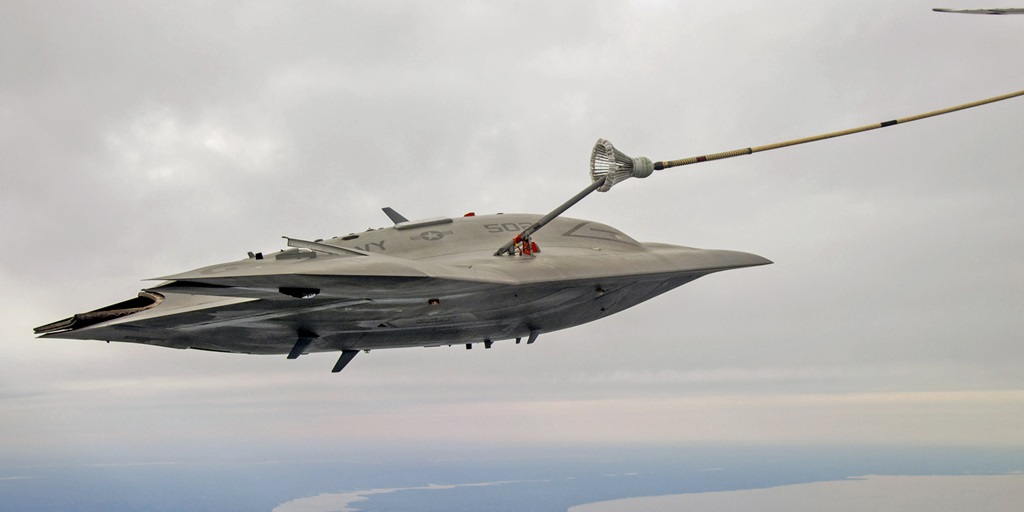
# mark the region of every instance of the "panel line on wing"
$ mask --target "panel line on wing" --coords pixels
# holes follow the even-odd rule
[[[181,326],[176,328],[176,330],[187,331],[194,331],[201,330],[213,327],[223,327],[279,318],[296,315],[327,310],[373,302],[368,299],[359,299],[346,301],[334,302],[317,306],[297,308],[284,311],[279,311],[261,312],[240,316],[234,316],[230,318],[216,319],[198,323]]]
[[[360,250],[305,240],[282,236],[282,238],[285,238],[289,247],[303,248],[326,253],[339,256],[352,256],[354,255],[367,256],[371,254]]]

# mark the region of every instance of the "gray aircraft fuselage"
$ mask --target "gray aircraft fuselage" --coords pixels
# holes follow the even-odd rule
[[[257,354],[276,354],[337,351],[464,344],[530,337],[587,323],[618,312],[705,275],[719,271],[772,263],[760,256],[734,251],[696,249],[657,243],[640,243],[607,224],[559,217],[533,236],[541,251],[531,255],[496,256],[494,250],[541,217],[533,214],[500,214],[399,222],[395,226],[319,241],[265,256],[256,254],[242,260],[210,266],[162,278],[165,282],[143,290],[137,298],[37,328],[36,332],[46,337],[133,342],[171,347]]]

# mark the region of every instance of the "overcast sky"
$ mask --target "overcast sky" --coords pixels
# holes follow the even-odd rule
[[[906,443],[1021,446],[1024,442],[1024,171],[1024,98],[818,144],[662,172],[589,198],[568,214],[613,225],[639,240],[751,252],[775,261],[774,265],[715,274],[600,322],[542,336],[534,346],[497,343],[492,350],[404,349],[361,354],[341,375],[331,374],[332,353],[299,358],[218,354],[117,343],[33,339],[32,327],[134,297],[146,279],[282,248],[281,234],[313,240],[391,224],[379,209],[389,205],[410,218],[501,212],[546,212],[586,186],[589,149],[602,136],[629,154],[670,159],[775,142],[924,112],[1023,89],[1024,17],[960,16],[930,12],[935,1],[737,1],[725,2],[204,2],[4,2],[0,19],[0,288],[0,450],[15,458],[59,457],[73,461],[165,459],[218,445],[226,458],[258,446],[276,449],[454,441],[499,445],[592,442]]]

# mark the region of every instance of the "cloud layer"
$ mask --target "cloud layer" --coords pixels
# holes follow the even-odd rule
[[[1021,89],[1017,18],[938,16],[927,2],[829,4],[794,0],[697,5],[651,2],[481,4],[470,2],[168,4],[12,3],[0,24],[0,225],[8,243],[0,257],[3,311],[0,436],[27,454],[59,449],[91,458],[108,445],[140,446],[148,438],[165,439],[170,450],[195,438],[265,441],[266,433],[300,432],[329,441],[422,439],[425,432],[448,432],[512,442],[602,441],[617,432],[638,441],[734,441],[899,442],[921,438],[940,444],[1019,444],[1023,379],[1024,215],[1020,201],[1024,103],[1021,99],[853,137],[657,174],[645,181],[633,180],[575,207],[569,215],[607,222],[641,240],[755,252],[776,261],[773,266],[713,275],[605,321],[542,337],[536,345],[479,350],[417,349],[361,355],[342,375],[329,375],[332,357],[272,358],[219,355],[96,342],[32,340],[31,327],[132,297],[144,279],[280,248],[280,234],[316,239],[388,224],[379,207],[392,206],[410,218],[478,212],[547,211],[586,185],[586,159],[593,140],[607,137],[628,153],[668,159],[773,142],[909,115]]]

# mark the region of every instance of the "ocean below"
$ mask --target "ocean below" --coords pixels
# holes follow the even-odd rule
[[[628,510],[678,510],[681,506],[669,499],[738,499],[745,496],[760,505],[781,499],[782,509],[800,511],[801,498],[870,494],[879,488],[905,489],[904,496],[929,495],[927,488],[954,489],[956,484],[946,480],[893,479],[864,475],[954,477],[964,485],[980,485],[981,491],[964,491],[998,508],[970,508],[974,510],[998,512],[1000,500],[1019,505],[1024,455],[1023,450],[918,447],[808,446],[541,447],[493,448],[476,446],[400,451],[321,454],[317,457],[246,462],[217,460],[100,463],[69,465],[0,465],[0,498],[5,510],[30,511],[58,510],[73,511],[127,510],[320,512],[345,510],[373,512],[444,511],[618,512]],[[735,509],[736,503],[721,509],[703,501],[707,511]],[[1007,475],[985,481],[963,476]],[[1017,494],[1000,490],[1005,483],[1018,490]],[[833,482],[823,486],[802,488],[801,484]]]

